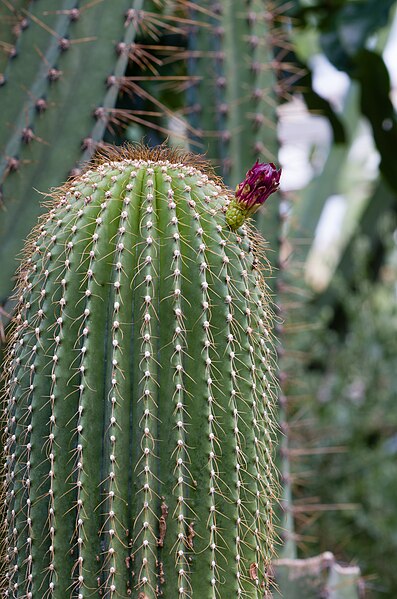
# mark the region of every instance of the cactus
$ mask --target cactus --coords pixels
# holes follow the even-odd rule
[[[297,76],[286,62],[287,35],[283,23],[283,13],[288,9],[278,0],[253,0],[237,6],[230,0],[215,2],[191,2],[193,19],[200,20],[203,24],[193,27],[188,39],[189,56],[187,68],[191,78],[191,84],[186,96],[188,119],[197,135],[190,134],[191,140],[202,146],[208,158],[218,169],[225,181],[234,188],[241,180],[245,173],[256,160],[275,161],[278,149],[276,117],[276,109],[279,98],[286,98],[291,81]],[[256,219],[257,227],[273,248],[277,247],[278,228],[277,221],[278,203],[273,203],[267,208],[265,217],[259,213]],[[276,265],[276,254],[270,253],[272,264]]]
[[[277,69],[281,69],[280,59],[273,60],[274,45],[278,38],[275,21],[279,15],[272,2],[263,3],[256,0],[251,0],[237,9],[231,0],[220,2],[191,3],[203,20],[202,12],[207,13],[207,29],[196,26],[189,38],[190,58],[188,68],[193,80],[188,97],[190,108],[190,120],[199,134],[198,139],[206,148],[208,157],[221,167],[222,176],[234,187],[257,158],[273,159],[277,150],[275,116],[275,102],[272,98],[276,85],[275,76]]]
[[[0,85],[2,85],[4,81],[4,77],[3,73],[4,69],[7,64],[9,57],[13,57],[15,52],[15,42],[22,31],[24,27],[24,18],[23,11],[26,7],[29,1],[30,0],[14,0],[12,4],[7,2],[2,2],[0,5]]]
[[[152,48],[160,33],[175,25],[170,17],[161,19],[154,11],[152,0],[123,0],[108,2],[65,0],[55,6],[53,0],[42,0],[30,3],[19,0],[14,7],[3,6],[4,19],[18,25],[18,36],[14,45],[6,44],[11,57],[6,64],[0,80],[0,103],[2,107],[2,120],[0,128],[0,234],[2,241],[0,248],[0,260],[3,266],[0,275],[0,301],[5,300],[12,289],[12,276],[17,266],[15,260],[21,249],[23,241],[41,213],[40,194],[50,188],[61,184],[68,175],[81,167],[105,141],[105,136],[122,125],[137,120],[148,125],[151,118],[131,103],[128,109],[119,110],[116,105],[119,92],[124,92],[123,78],[129,61],[140,64],[142,73],[151,65]],[[140,97],[142,83],[138,81],[133,89],[134,97]],[[11,33],[7,30],[3,36],[9,41]],[[161,107],[156,105],[157,114],[161,114]]]
[[[227,226],[224,214],[233,196],[199,157],[166,149],[130,148],[109,152],[55,193],[50,209],[30,238],[19,277],[17,314],[6,361],[6,462],[7,586],[4,596],[63,599],[70,597],[134,597],[139,599],[200,597],[210,599],[232,597],[260,598],[268,595],[268,565],[273,549],[272,503],[274,494],[273,439],[273,358],[271,330],[271,308],[262,274],[260,242],[245,225],[234,231]]]

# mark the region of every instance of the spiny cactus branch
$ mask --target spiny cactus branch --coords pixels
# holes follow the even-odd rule
[[[232,193],[200,168],[200,160],[163,150],[138,149],[109,154],[57,192],[53,204],[30,240],[20,277],[17,314],[6,365],[6,421],[7,597],[23,594],[33,599],[99,596],[136,596],[154,599],[162,594],[185,599],[195,595],[210,599],[233,596],[260,599],[269,587],[268,568],[273,551],[274,466],[272,462],[274,370],[271,334],[271,310],[259,263],[260,248],[244,226],[235,233],[225,223],[225,211]]]

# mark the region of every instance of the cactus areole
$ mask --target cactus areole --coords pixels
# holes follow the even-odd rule
[[[161,148],[151,150],[142,147],[111,151],[53,194],[49,210],[29,239],[17,289],[19,301],[6,363],[5,422],[6,480],[5,490],[6,552],[5,597],[65,599],[69,598],[200,599],[262,598],[268,595],[267,567],[273,550],[272,505],[274,492],[272,456],[273,437],[273,354],[270,329],[271,312],[262,273],[260,243],[245,225],[234,231],[227,225],[225,213],[234,196],[200,159]]]

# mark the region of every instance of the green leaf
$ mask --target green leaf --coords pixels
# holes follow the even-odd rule
[[[346,3],[333,17],[329,23],[320,40],[321,45],[327,57],[338,69],[349,71],[354,65],[352,58],[364,47],[369,36],[388,23],[392,6],[395,4],[395,0],[365,0],[367,1],[350,2]]]
[[[367,118],[372,126],[374,139],[381,156],[380,170],[391,187],[397,192],[397,173],[395,159],[395,155],[397,144],[397,120],[393,105],[390,98],[391,91],[388,70],[381,56],[372,51],[362,50],[356,58],[357,69],[356,75],[361,84],[361,111]]]

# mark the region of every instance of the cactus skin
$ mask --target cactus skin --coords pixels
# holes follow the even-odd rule
[[[272,0],[251,0],[237,4],[231,0],[216,2],[207,0],[190,2],[192,19],[196,20],[196,26],[189,32],[188,43],[189,55],[187,69],[192,81],[186,96],[188,121],[196,134],[190,132],[191,148],[200,147],[228,185],[235,188],[255,161],[277,161],[278,146],[276,120],[276,107],[280,99],[287,97],[290,86],[296,75],[290,73],[291,66],[284,60],[288,43],[286,29],[283,25],[284,2]],[[256,226],[272,248],[277,248],[279,235],[278,202],[273,201],[255,215]],[[270,252],[269,258],[277,269],[276,252]]]
[[[272,506],[274,493],[273,442],[273,375],[270,308],[259,266],[258,248],[244,226],[235,233],[225,225],[225,207],[233,196],[220,182],[211,180],[207,167],[197,158],[160,149],[128,149],[108,155],[56,192],[52,207],[30,239],[17,291],[19,299],[15,328],[7,354],[5,407],[6,491],[8,571],[6,596],[63,599],[71,597],[201,598],[264,597],[268,588],[267,568],[273,549]]]

